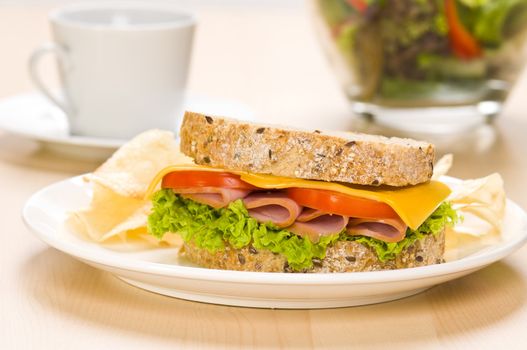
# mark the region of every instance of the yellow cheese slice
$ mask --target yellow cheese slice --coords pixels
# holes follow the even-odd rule
[[[164,176],[170,172],[191,170],[196,171],[227,172],[240,175],[242,180],[255,186],[267,189],[280,189],[294,187],[327,190],[342,193],[352,196],[374,200],[390,205],[406,224],[412,229],[417,229],[449,195],[451,191],[449,187],[440,181],[433,181],[413,186],[408,186],[400,188],[380,186],[380,187],[365,186],[292,178],[227,170],[196,165],[172,165],[160,171],[152,181],[147,192],[147,196],[151,196],[158,186]]]

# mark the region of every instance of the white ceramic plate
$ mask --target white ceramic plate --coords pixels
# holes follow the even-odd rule
[[[66,117],[62,111],[51,103],[39,93],[28,93],[10,97],[0,100],[0,129],[12,134],[37,141],[51,151],[63,155],[76,158],[100,160],[106,159],[119,147],[128,140],[70,135],[68,123]],[[224,115],[243,120],[254,121],[254,114],[249,108],[239,102],[190,94],[185,104],[185,109],[208,114]]]
[[[196,267],[178,258],[176,248],[132,249],[125,245],[103,245],[88,241],[67,230],[63,225],[67,212],[87,206],[90,200],[91,188],[82,181],[81,177],[75,177],[51,185],[34,194],[28,201],[23,210],[23,218],[28,227],[42,240],[51,246],[91,265],[111,273],[132,285],[154,292],[178,298],[217,304],[270,308],[323,308],[361,305],[388,301],[416,294],[433,286],[471,273],[505,257],[523,245],[527,238],[527,214],[518,206],[508,199],[501,241],[495,244],[474,249],[467,255],[462,254],[443,264],[416,268],[373,272],[326,274],[300,274],[241,272],[207,269]]]

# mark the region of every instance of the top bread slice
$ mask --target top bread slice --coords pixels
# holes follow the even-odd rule
[[[434,145],[409,139],[395,138],[347,132],[323,132],[318,130],[310,131],[236,121],[231,119],[190,112],[186,112],[180,131],[181,151],[192,158],[198,164],[227,169],[279,176],[377,186],[381,185],[398,186],[414,185],[428,181],[432,177],[434,157]]]

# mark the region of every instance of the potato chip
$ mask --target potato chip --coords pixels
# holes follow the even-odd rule
[[[126,197],[141,199],[143,198],[152,178],[156,175],[158,171],[170,164],[178,164],[193,163],[191,159],[179,152],[179,148],[174,139],[173,133],[167,131],[155,130],[150,130],[139,135],[124,145],[118,150],[102,165],[92,174],[88,178],[90,181],[98,183],[107,187],[116,193]]]
[[[157,238],[151,239],[146,230],[147,218],[151,209],[150,201],[144,199],[145,193],[153,177],[163,168],[170,164],[193,163],[190,159],[181,154],[172,132],[157,130],[150,130],[139,135],[124,145],[110,158],[92,174],[86,176],[85,179],[92,184],[93,196],[89,208],[71,213],[66,224],[76,231],[95,241],[100,242],[118,239],[123,241],[141,239],[153,244],[158,244]],[[179,245],[180,241],[168,235],[164,243]]]
[[[506,201],[506,197],[503,185],[503,179],[499,174],[495,173],[486,177],[477,179],[463,181],[458,185],[453,188],[453,191],[447,200],[451,202],[454,209],[463,217],[463,221],[454,227],[447,230],[447,244],[449,241],[451,246],[463,244],[467,242],[472,242],[476,239],[480,241],[479,244],[490,244],[495,243],[498,238],[501,231],[501,227],[505,213]]]
[[[451,194],[448,199],[452,202],[453,207],[465,216],[465,222],[467,227],[477,227],[474,222],[469,225],[469,220],[471,221],[479,219],[484,221],[491,227],[490,231],[496,233],[501,230],[501,226],[505,212],[506,198],[503,180],[499,174],[495,173],[483,178],[463,181]],[[480,230],[476,230],[472,233],[467,230],[468,234],[481,235],[486,233]],[[459,225],[460,229],[464,225]]]
[[[447,200],[451,202],[453,207],[463,218],[462,222],[446,229],[445,254],[445,259],[457,259],[498,243],[500,240],[501,226],[505,213],[506,199],[502,177],[496,173],[483,178],[463,181],[453,186],[453,191]]]
[[[453,164],[453,155],[451,154],[447,154],[445,155],[439,159],[434,166],[433,174],[432,176],[432,180],[439,180],[440,177],[446,175],[452,166]]]
[[[142,209],[147,205],[144,200],[121,196],[105,186],[95,183],[93,185],[93,197],[89,208],[72,213],[67,223],[76,231],[81,232],[86,236],[95,241],[103,241],[108,238],[121,232],[146,226],[146,219],[148,212]]]

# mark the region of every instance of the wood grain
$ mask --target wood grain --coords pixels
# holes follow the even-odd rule
[[[101,272],[46,246],[30,234],[20,219],[20,210],[31,193],[52,182],[93,169],[98,164],[62,158],[41,149],[33,142],[0,133],[0,217],[2,221],[0,253],[0,348],[5,349],[223,349],[273,348],[294,349],[368,348],[377,349],[527,349],[525,330],[527,326],[527,246],[501,262],[461,279],[441,285],[419,295],[390,303],[352,308],[307,311],[265,310],[208,305],[160,296],[128,286],[107,273]],[[200,20],[190,80],[190,88],[199,93],[241,100],[270,121],[312,128],[347,129],[351,123],[346,103],[315,42],[306,11],[296,5],[281,9],[269,6],[251,10],[248,6],[222,7],[210,5],[197,8]],[[451,175],[466,177],[482,176],[496,170],[504,175],[509,196],[527,208],[527,188],[524,182],[527,172],[527,130],[525,89],[527,82],[523,77],[495,129],[483,128],[453,146],[457,160]],[[25,69],[28,53],[40,42],[49,39],[45,14],[48,7],[2,6],[0,10],[0,45],[3,49],[0,70],[0,97],[32,90]],[[46,72],[52,80],[54,71],[50,66]]]

